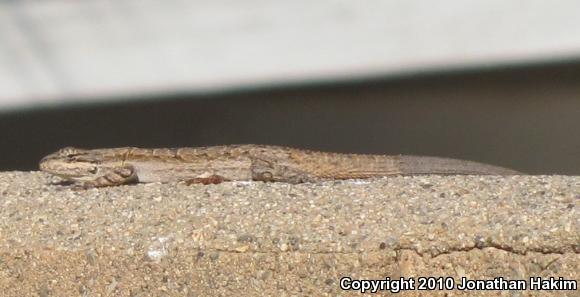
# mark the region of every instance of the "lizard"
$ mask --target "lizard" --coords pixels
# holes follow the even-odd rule
[[[360,179],[398,175],[517,175],[522,173],[509,169],[471,161],[436,157],[395,155],[346,154],[314,151],[278,146],[246,144],[202,147],[194,148],[161,148],[151,149],[131,147],[96,149],[83,149],[66,147],[44,157],[39,164],[41,170],[60,177],[82,188],[103,187],[134,183],[169,182],[183,181],[187,183],[215,184],[227,181],[253,181],[297,183],[314,182],[329,180]]]

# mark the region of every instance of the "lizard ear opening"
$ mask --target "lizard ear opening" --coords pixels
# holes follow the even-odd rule
[[[258,174],[258,180],[264,181],[266,182],[270,182],[274,180],[274,177],[272,173],[268,171],[265,171]]]

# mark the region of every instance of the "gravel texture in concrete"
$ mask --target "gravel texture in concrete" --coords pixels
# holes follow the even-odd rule
[[[529,281],[530,277],[555,278],[577,284],[580,279],[580,177],[566,176],[445,176],[394,177],[365,181],[355,180],[293,185],[281,183],[229,182],[217,185],[145,184],[86,190],[73,190],[64,186],[51,184],[52,178],[42,173],[0,172],[0,290],[3,296],[310,296],[361,295],[357,290],[341,290],[341,278],[390,280],[411,279],[419,281],[419,277],[448,278],[458,287],[464,278],[471,280],[518,279]],[[399,296],[580,296],[578,290],[500,290],[490,291],[446,290],[420,291],[416,282],[415,289],[400,291]]]

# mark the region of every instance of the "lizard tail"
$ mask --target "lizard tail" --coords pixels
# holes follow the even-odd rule
[[[471,161],[435,157],[403,156],[399,156],[399,163],[400,169],[403,175],[429,174],[442,175],[455,175],[459,174],[472,175],[522,175],[523,173],[507,168],[482,163]]]

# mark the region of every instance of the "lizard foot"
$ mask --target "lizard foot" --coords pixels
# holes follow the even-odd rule
[[[136,182],[138,179],[135,171],[132,166],[126,166],[117,168],[110,172],[93,180],[87,181],[83,183],[76,188],[90,189],[91,188],[101,187],[114,186]]]

